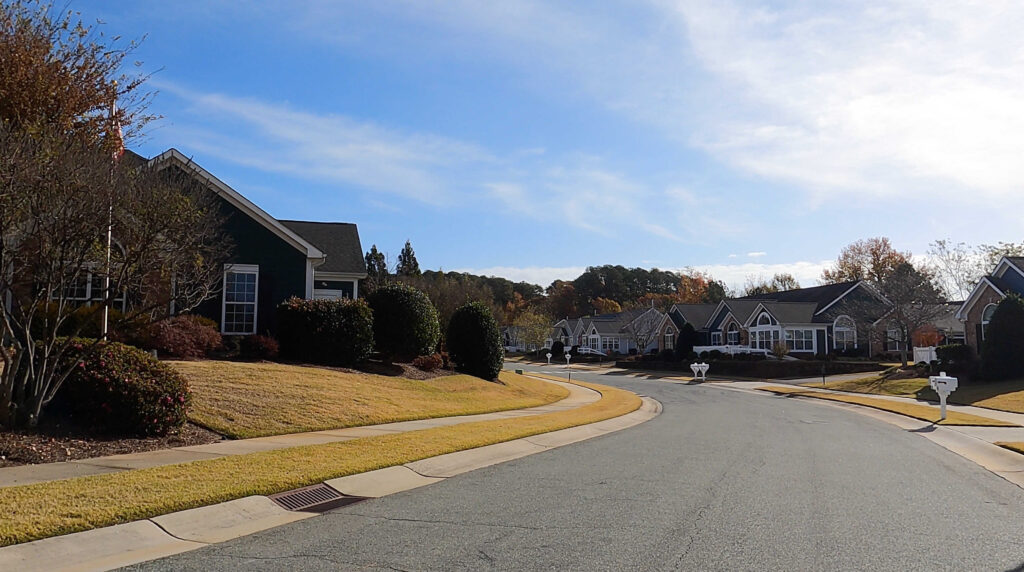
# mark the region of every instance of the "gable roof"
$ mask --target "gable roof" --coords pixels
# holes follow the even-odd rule
[[[230,204],[269,230],[283,240],[310,258],[323,259],[325,255],[322,251],[271,216],[228,185],[213,175],[176,149],[171,148],[148,161],[149,166],[155,165],[160,168],[173,164],[209,183],[211,189]]]
[[[1011,293],[1022,294],[1012,287],[1009,282],[1000,277],[990,275],[986,275],[981,278],[971,293],[955,313],[955,317],[960,320],[965,320],[968,313],[980,297],[980,294],[987,288],[992,288],[1002,298]]]
[[[316,268],[318,272],[333,272],[358,274],[365,278],[366,274],[365,262],[356,224],[349,223],[297,221],[291,220],[280,220],[282,224],[321,250],[326,256],[325,262]]]
[[[686,323],[690,323],[695,330],[699,330],[706,326],[719,304],[674,304],[669,311],[670,315],[680,314],[685,319]],[[683,324],[677,323],[677,326],[681,328]],[[677,309],[677,312],[672,311]],[[674,323],[677,320],[673,319]]]
[[[771,293],[760,294],[739,298],[745,300],[771,300],[779,302],[808,302],[817,304],[815,313],[820,313],[860,285],[862,281],[858,280],[845,282]]]
[[[747,318],[743,325],[747,328],[760,315],[759,308],[767,312],[781,324],[808,324],[814,321],[817,303],[813,302],[787,302],[763,301]]]

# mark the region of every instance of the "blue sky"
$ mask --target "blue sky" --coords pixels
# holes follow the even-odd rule
[[[72,2],[87,20],[103,20],[105,33],[146,38],[136,54],[158,92],[151,110],[165,117],[132,147],[148,157],[174,146],[278,218],[356,222],[366,250],[374,243],[393,258],[410,238],[422,267],[490,274],[539,283],[575,278],[586,266],[606,263],[672,269],[696,266],[738,287],[746,276],[787,271],[809,286],[843,246],[859,238],[887,235],[899,249],[923,255],[929,242],[943,237],[972,244],[1022,240],[1024,161],[1024,10],[1017,2],[689,2],[390,2]]]

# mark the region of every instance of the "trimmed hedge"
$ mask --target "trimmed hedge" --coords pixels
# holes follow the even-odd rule
[[[440,335],[439,315],[426,294],[410,286],[398,282],[380,287],[366,298],[373,313],[373,332],[376,349],[389,359],[410,359],[420,355],[432,355],[436,350]]]
[[[205,317],[185,314],[176,316],[153,323],[144,330],[142,344],[146,349],[156,349],[160,355],[184,358],[200,358],[205,357],[211,352],[221,347],[222,343],[222,338],[218,330],[217,323]]]
[[[458,370],[488,380],[496,379],[503,365],[504,353],[500,331],[488,307],[479,302],[472,302],[457,309],[453,314],[448,326],[446,340],[449,353]]]
[[[76,423],[106,432],[125,434],[162,435],[183,425],[192,400],[192,393],[185,378],[172,368],[140,349],[116,342],[98,342],[94,340],[80,338],[72,340],[67,356],[67,365],[77,362],[60,390],[60,400]]]
[[[1024,362],[1020,359],[1024,350],[1024,299],[1014,295],[1009,295],[998,304],[987,327],[986,334],[981,353],[981,371],[985,378],[995,380],[1024,376]]]
[[[369,357],[374,345],[373,312],[363,300],[340,299],[336,300],[308,300],[292,297],[277,307],[278,333],[278,343],[281,356],[291,360],[327,365],[351,365],[362,361]]]
[[[822,375],[823,368],[826,375],[880,371],[885,368],[874,362],[815,361],[803,360],[759,360],[753,361],[729,359],[701,359],[678,362],[654,361],[616,361],[616,367],[632,369],[646,369],[690,372],[689,364],[695,361],[706,361],[710,366],[709,375],[732,375],[744,377],[769,379],[774,378],[801,377],[813,377]]]

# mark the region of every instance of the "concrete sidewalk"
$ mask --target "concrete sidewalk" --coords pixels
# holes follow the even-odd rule
[[[569,395],[561,400],[547,405],[530,408],[482,414],[425,419],[342,429],[280,435],[240,440],[225,440],[210,444],[180,447],[144,452],[92,458],[71,461],[0,468],[0,487],[21,485],[139,469],[294,447],[344,441],[366,437],[405,432],[480,421],[521,417],[568,410],[598,401],[601,396],[599,392],[576,385],[544,379],[569,389]]]
[[[0,570],[16,570],[20,572],[110,570],[195,549],[304,519],[318,517],[317,513],[286,510],[265,496],[251,496],[235,500],[137,521],[0,548]],[[364,473],[328,480],[325,485],[347,496],[375,498],[424,486],[464,473],[621,430],[648,421],[661,413],[661,403],[643,396],[641,408],[632,413],[598,422],[448,454]],[[360,428],[363,436],[400,432],[474,421],[534,415],[575,408],[601,399],[600,393],[582,387],[544,379],[570,388],[570,395],[561,401],[541,407],[490,414],[397,423]],[[325,435],[349,430],[300,434],[316,441]],[[252,450],[225,450],[216,452],[222,455],[243,454]],[[276,443],[284,447],[297,445],[293,443]],[[348,433],[344,438],[358,438]]]

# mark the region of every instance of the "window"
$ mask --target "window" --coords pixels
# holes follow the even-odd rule
[[[776,325],[775,321],[767,312],[762,312],[759,316],[757,322],[757,326],[772,325]]]
[[[673,328],[668,327],[665,332],[664,349],[674,349],[674,345],[675,335]]]
[[[712,332],[711,337],[711,345],[715,346],[722,345],[722,336],[721,332]]]
[[[901,339],[900,330],[896,328],[891,328],[886,331],[886,351],[901,351],[903,345]]]
[[[727,337],[727,345],[738,345],[740,342],[740,336],[739,327],[736,323],[732,323],[728,326]]]
[[[87,306],[93,303],[102,303],[104,299],[104,276],[92,272],[83,268],[81,273],[77,276],[76,280],[66,285],[64,292],[64,298],[73,306]],[[125,299],[124,292],[119,290],[115,283],[111,282],[111,289],[116,293],[111,307],[125,311]]]
[[[222,334],[254,334],[256,330],[256,307],[258,288],[258,277],[259,269],[258,265],[228,265],[225,270],[222,315]]]
[[[618,351],[620,346],[619,344],[620,340],[617,338],[606,337],[601,339],[602,346],[602,350],[606,352],[611,351]]]
[[[986,339],[987,328],[997,306],[996,304],[992,303],[986,306],[983,311],[981,323],[981,328],[982,340]]]
[[[833,325],[833,333],[834,349],[843,351],[857,349],[857,340],[855,322],[849,317],[844,315],[837,317]]]
[[[792,351],[814,351],[814,346],[815,342],[814,335],[814,330],[786,330],[785,335],[787,348]]]
[[[771,351],[775,345],[780,342],[780,329],[774,329],[752,330],[750,333],[750,348],[761,349]]]

